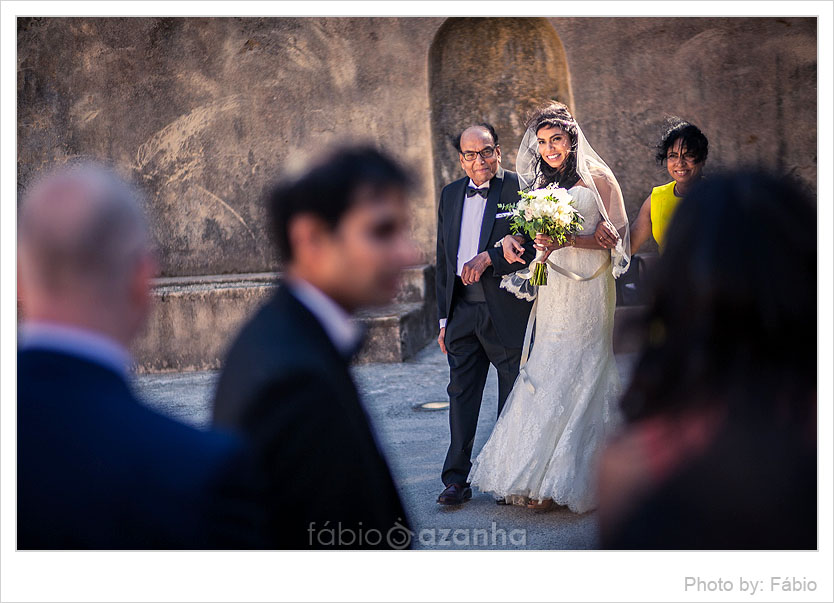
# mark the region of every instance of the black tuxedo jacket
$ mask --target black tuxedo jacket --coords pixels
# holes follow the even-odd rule
[[[298,301],[285,285],[280,284],[275,294],[244,327],[230,349],[218,385],[214,406],[214,421],[219,425],[235,429],[251,440],[269,480],[272,547],[286,549],[337,548],[340,541],[343,548],[399,548],[408,525],[396,487],[380,450],[351,376],[348,359],[341,356],[316,318]],[[340,528],[352,530],[334,539],[329,531]],[[377,530],[383,535],[380,543],[370,531]],[[386,536],[392,530],[392,543]]]
[[[507,212],[497,206],[517,203],[519,187],[518,177],[514,172],[500,169],[491,181],[480,233],[478,252],[488,251],[492,263],[480,278],[489,311],[503,346],[514,348],[522,346],[531,304],[498,287],[502,276],[526,267],[535,256],[531,241],[526,244],[524,258],[527,264],[516,263],[510,264],[504,259],[502,249],[494,245],[511,232],[509,218],[496,218],[497,214]],[[449,318],[453,312],[453,297],[457,266],[457,258],[465,193],[469,178],[465,177],[444,187],[441,193],[438,214],[436,289],[439,318]]]
[[[106,367],[69,354],[35,349],[18,351],[18,529],[17,536],[19,549],[144,549],[253,548],[259,546],[260,522],[251,473],[239,453],[243,443],[229,434],[199,431],[158,414],[138,402],[122,376]]]

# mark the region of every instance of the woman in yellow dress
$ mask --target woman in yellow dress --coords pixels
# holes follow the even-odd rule
[[[708,140],[697,126],[678,118],[671,118],[657,147],[656,159],[660,165],[665,164],[672,181],[661,186],[655,187],[643,203],[636,219],[630,229],[631,251],[637,251],[652,235],[658,245],[659,251],[663,251],[665,232],[677,206],[683,197],[702,176],[702,171],[708,152]],[[595,233],[598,242],[606,248],[613,248],[617,241],[616,232],[607,225],[605,221],[600,221]]]

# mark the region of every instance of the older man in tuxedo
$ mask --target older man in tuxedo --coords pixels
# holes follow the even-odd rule
[[[483,123],[466,128],[454,141],[465,176],[442,189],[438,212],[436,289],[440,327],[438,342],[450,365],[450,381],[447,389],[450,401],[449,415],[451,438],[441,477],[445,487],[437,502],[444,505],[460,505],[472,496],[467,479],[471,464],[471,457],[483,392],[490,364],[496,367],[499,381],[498,411],[499,415],[518,374],[525,328],[531,307],[531,303],[519,299],[499,287],[502,276],[524,267],[522,263],[508,263],[498,242],[510,232],[509,216],[498,205],[517,203],[519,183],[516,173],[501,168],[501,153],[496,132],[490,124]],[[529,243],[522,256],[527,264],[536,253]]]
[[[155,270],[149,237],[135,191],[102,166],[88,165],[58,170],[30,188],[19,212],[18,284],[24,319],[20,328],[17,361],[18,415],[18,465],[17,544],[19,549],[92,549],[249,548],[261,546],[259,513],[253,477],[240,441],[228,434],[198,431],[151,411],[136,399],[128,384],[129,345],[144,323],[150,304],[150,278]]]

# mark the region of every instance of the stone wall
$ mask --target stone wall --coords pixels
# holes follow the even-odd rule
[[[303,164],[306,158],[349,142],[366,141],[380,145],[398,156],[418,182],[433,182],[425,54],[441,19],[229,18],[22,19],[18,28],[19,182],[23,185],[44,166],[79,156],[110,159],[147,191],[164,276],[262,272],[277,269],[265,227],[262,199],[266,187],[278,174]],[[413,234],[433,260],[434,213],[432,184],[415,193]]]
[[[438,197],[443,186],[463,176],[459,156],[451,140],[464,126],[484,121],[493,124],[499,137],[503,165],[514,169],[518,147],[525,130],[524,124],[529,111],[549,99],[555,99],[573,106],[569,71],[565,51],[554,28],[544,18],[457,18],[446,20],[436,34],[429,52],[429,85],[431,104],[436,193]]]
[[[756,164],[800,176],[816,190],[816,20],[809,18],[586,18],[447,20],[440,18],[43,18],[18,21],[18,172],[20,188],[45,166],[79,157],[107,158],[146,190],[165,277],[275,271],[261,203],[263,192],[275,175],[302,165],[307,157],[344,142],[367,140],[394,153],[422,185],[414,194],[413,233],[428,262],[434,257],[436,186],[461,174],[446,142],[460,124],[487,116],[498,121],[506,165],[512,168],[521,120],[512,118],[515,101],[520,115],[532,99],[550,91],[569,99],[589,139],[619,177],[632,217],[652,187],[667,180],[665,172],[653,164],[652,146],[664,114],[678,114],[700,125],[711,140],[708,167]]]
[[[550,19],[565,48],[578,120],[592,145],[609,164],[619,179],[632,219],[653,186],[671,181],[665,169],[654,164],[654,145],[665,114],[676,114],[698,125],[709,138],[710,151],[705,174],[711,169],[753,165],[798,176],[816,193],[817,101],[816,18],[556,18]],[[643,249],[655,248],[651,241]]]

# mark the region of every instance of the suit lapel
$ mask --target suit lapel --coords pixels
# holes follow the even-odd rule
[[[350,363],[339,352],[314,314],[296,297],[285,283],[281,283],[275,296],[277,304],[283,316],[300,329],[303,334],[299,336],[299,342],[316,350],[319,363],[318,367],[323,375],[327,375],[331,383],[340,394],[331,399],[345,411],[344,417],[353,423],[344,427],[360,437],[364,436],[375,445],[375,459],[382,459],[381,447],[373,428],[373,424],[364,406],[350,371]],[[387,464],[382,460],[386,472],[388,471]]]
[[[448,258],[455,270],[457,266],[457,256],[460,240],[460,235],[466,183],[468,183],[468,178],[463,178],[455,183],[455,188],[450,190],[451,212],[452,219],[449,222],[447,253]]]
[[[503,185],[503,169],[499,169],[495,176],[491,179],[487,201],[485,206],[480,235],[478,249],[478,253],[486,250],[494,224]]]
[[[322,351],[321,360],[326,362],[329,357],[334,363],[347,365],[347,361],[343,359],[341,355],[328,335],[324,327],[310,310],[300,301],[295,296],[286,282],[280,282],[274,297],[279,312],[279,316],[291,322],[299,331],[301,340],[307,345]]]

